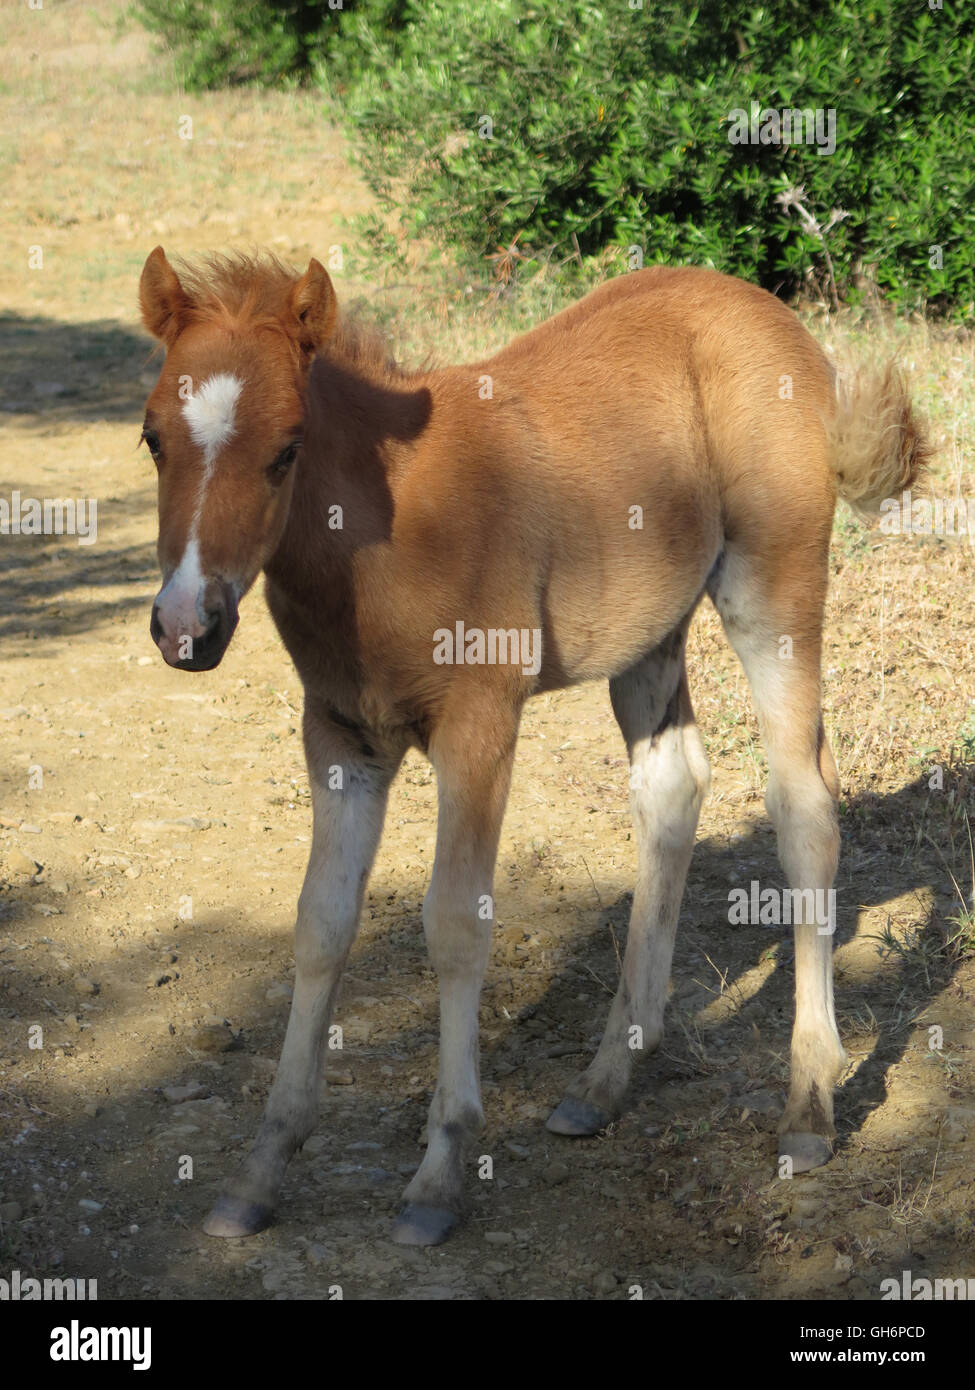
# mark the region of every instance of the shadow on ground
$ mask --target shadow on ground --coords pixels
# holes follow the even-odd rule
[[[97,535],[93,544],[80,543],[74,535],[5,535],[0,550],[0,641],[44,639],[43,655],[50,658],[59,654],[61,643],[72,640],[82,632],[116,620],[126,610],[145,607],[147,618],[154,584],[158,584],[158,568],[153,544],[111,544],[112,532],[119,520],[131,515],[150,515],[155,501],[148,488],[125,499],[97,499]],[[0,496],[10,498],[17,485],[0,484]],[[142,593],[118,592],[136,585]]]
[[[71,422],[140,420],[146,393],[139,373],[151,369],[154,346],[146,335],[110,319],[73,323],[49,318],[0,312],[0,413],[38,416],[37,425],[55,428]]]
[[[949,986],[959,966],[942,950],[953,885],[944,869],[918,859],[916,825],[934,814],[925,776],[889,795],[864,794],[845,807],[837,946],[854,936],[859,909],[919,889],[933,902],[918,938],[934,943],[924,972],[905,958],[894,981],[886,969],[856,985],[838,984],[838,1015],[869,1007],[877,1021],[877,1044],[838,1096],[839,1155],[868,1112],[885,1103],[889,1068],[903,1058],[916,1035],[915,1018]],[[412,1023],[355,1050],[348,1060],[370,1078],[356,1097],[342,1095],[319,1129],[326,1145],[316,1157],[289,1171],[278,1225],[265,1240],[293,1241],[310,1217],[352,1227],[363,1245],[379,1240],[400,1195],[395,1173],[377,1203],[330,1191],[326,1176],[310,1176],[323,1190],[309,1188],[309,1161],[323,1169],[344,1156],[354,1115],[355,1135],[376,1135],[385,1122],[388,1146],[419,1161],[415,1137],[428,1097],[399,1089],[408,1068],[432,1066],[438,1024],[436,983],[426,963],[420,915],[406,912],[394,931],[360,940],[350,959],[349,972],[385,1000],[391,992],[412,1015]],[[741,978],[779,941],[776,968],[740,1010],[720,1023],[723,1051],[709,1059],[676,1024],[674,1003],[668,1010],[668,1038],[635,1081],[631,1103],[644,1109],[662,1082],[681,1085],[730,1066],[751,1046],[752,1023],[761,1020],[763,1044],[782,1058],[771,1084],[785,1085],[793,986],[788,928],[731,927],[716,907],[721,886],[753,875],[768,883],[780,882],[773,837],[764,823],[728,846],[705,840],[695,850],[676,951],[674,985],[706,970],[704,952],[730,965],[729,976]],[[564,903],[562,922],[571,924],[558,977],[515,1016],[493,1009],[494,1045],[483,1050],[491,1151],[535,1132],[521,1123],[499,1122],[500,1095],[554,1106],[568,1081],[591,1057],[592,1006],[578,1003],[580,981],[616,983],[616,941],[622,950],[631,895],[622,891],[609,907]],[[4,1109],[18,1103],[49,1155],[85,1154],[86,1167],[99,1163],[92,1149],[112,1161],[111,1205],[118,1221],[145,1199],[126,1191],[126,1155],[136,1152],[161,1115],[152,1089],[174,1080],[172,1063],[147,1056],[145,1070],[112,1095],[105,1117],[70,1123],[31,1118],[31,1097],[6,1093]],[[254,1103],[241,1101],[235,1064],[228,1060],[213,1072],[213,1094],[225,1094],[234,1132],[205,1165],[209,1181],[184,1185],[164,1200],[186,1255],[200,1247],[199,1227],[220,1178],[233,1172],[257,1121]],[[271,968],[242,977],[222,1006],[240,1029],[235,1053],[276,1058],[286,1018],[264,1000]],[[172,1249],[156,1263],[175,1272],[172,1297],[216,1297],[205,1262],[173,1257]],[[772,1175],[775,1149],[772,1121],[765,1134],[728,1133],[721,1143]],[[640,1143],[652,1159],[653,1142],[633,1128],[597,1143],[599,1169],[611,1176],[627,1149]],[[33,978],[15,962],[13,980],[25,998],[17,1013],[27,1021],[55,1006],[32,996]],[[221,922],[219,912],[209,926],[231,949],[248,923]],[[693,1173],[689,1152],[671,1150],[666,1164],[675,1170],[675,1185]],[[124,1012],[107,999],[98,1023],[101,1036],[122,1024]],[[482,1019],[505,972],[496,959],[489,972]],[[10,899],[3,932],[15,939],[22,905]],[[579,1046],[554,1055],[539,1026]],[[511,1192],[491,1199],[507,1222],[510,1204],[527,1198]],[[116,1270],[104,1267],[101,1297],[112,1297]],[[539,1184],[531,1199],[541,1205],[562,1200]],[[783,1270],[775,1296],[790,1298],[790,1275]],[[397,885],[372,884],[376,902]],[[608,992],[597,1004],[603,1022],[610,1002]],[[608,1206],[604,1225],[611,1232],[615,1208]],[[656,1217],[648,1205],[644,1221],[652,1228]],[[525,1037],[526,1020],[535,1020],[531,1038]],[[698,1033],[707,1052],[709,1027]],[[569,1164],[575,1144],[563,1144]]]

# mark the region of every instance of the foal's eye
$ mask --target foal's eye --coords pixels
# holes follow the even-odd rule
[[[283,450],[269,467],[268,473],[273,484],[281,482],[294,462],[300,447],[300,442],[294,442]]]
[[[161,454],[161,445],[158,433],[153,429],[144,427],[141,437],[141,440],[145,442],[154,460],[158,460]]]

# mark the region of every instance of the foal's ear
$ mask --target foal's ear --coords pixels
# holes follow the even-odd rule
[[[184,325],[187,312],[191,306],[191,301],[166,257],[162,247],[158,245],[148,257],[141,275],[139,291],[142,320],[146,329],[170,347]]]
[[[312,257],[305,273],[294,285],[289,296],[289,306],[298,321],[298,341],[304,351],[313,352],[327,340],[334,326],[337,312],[337,301],[330,278],[321,263]]]

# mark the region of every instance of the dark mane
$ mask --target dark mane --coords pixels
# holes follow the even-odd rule
[[[199,321],[234,323],[244,321],[251,327],[280,328],[279,316],[289,291],[301,274],[271,252],[247,253],[210,253],[197,263],[178,262],[178,272],[181,283],[194,304],[193,317]],[[377,329],[340,309],[336,328],[325,349],[326,355],[340,359],[354,370],[385,380],[401,379],[411,374],[397,366],[387,341]]]

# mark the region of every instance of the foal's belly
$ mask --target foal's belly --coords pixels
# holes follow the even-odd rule
[[[612,677],[626,670],[665,639],[696,605],[722,545],[718,516],[693,534],[678,536],[676,544],[662,538],[657,527],[601,547],[599,555],[584,556],[553,569],[543,604],[542,666],[538,677],[543,691],[586,680]]]

